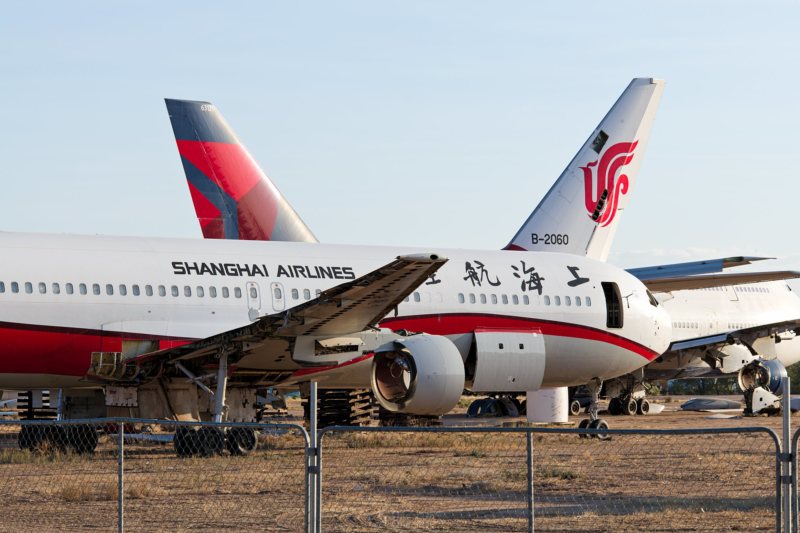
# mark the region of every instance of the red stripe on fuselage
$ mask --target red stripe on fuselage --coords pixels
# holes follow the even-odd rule
[[[408,317],[385,318],[380,325],[394,330],[402,329],[438,335],[449,335],[469,333],[482,329],[500,329],[520,331],[539,331],[545,335],[592,340],[614,345],[640,355],[648,361],[652,361],[660,355],[647,347],[621,336],[602,330],[587,326],[529,318],[486,314],[439,314]]]

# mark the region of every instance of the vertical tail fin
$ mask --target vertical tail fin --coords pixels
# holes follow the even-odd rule
[[[643,157],[665,82],[650,78],[635,78],[625,90],[505,249],[512,250],[547,251],[577,254],[603,260],[607,258],[622,212],[627,204]]]
[[[248,152],[214,106],[207,102],[166,99],[166,104],[197,216],[205,238],[226,239],[318,242],[313,234]]]

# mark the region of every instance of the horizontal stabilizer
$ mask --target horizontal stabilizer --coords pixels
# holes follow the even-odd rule
[[[775,258],[736,256],[732,257],[698,261],[644,267],[627,269],[627,272],[643,281],[664,278],[716,273],[721,272],[725,269],[733,267],[747,265],[757,261],[772,259]]]
[[[667,292],[679,290],[700,289],[776,281],[800,278],[800,271],[774,271],[772,272],[760,272],[710,275],[669,277],[642,281],[648,289],[654,292]]]

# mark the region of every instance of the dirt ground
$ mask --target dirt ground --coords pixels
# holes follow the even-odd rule
[[[573,434],[532,434],[534,525],[538,531],[750,531],[775,529],[775,448],[771,437],[762,431],[727,434],[671,435],[614,435],[610,440],[582,439]],[[427,531],[526,531],[528,514],[527,437],[524,433],[473,433],[373,432],[356,430],[324,435],[322,443],[322,523],[324,531],[422,530]],[[125,525],[128,531],[302,531],[304,513],[304,446],[299,433],[272,429],[261,434],[258,451],[248,457],[176,458],[170,443],[129,439],[124,458]],[[0,426],[0,476],[4,511],[0,531],[116,530],[118,457],[111,437],[102,437],[97,452],[92,457],[58,453],[31,454],[15,448],[14,434],[20,426]],[[641,429],[707,428],[765,426],[780,433],[780,417],[744,417],[679,411],[679,405],[688,398],[663,398],[654,400],[667,406],[663,413],[645,416],[605,416],[612,428]],[[472,427],[525,425],[524,416],[513,419],[468,419],[462,414],[447,415],[442,425]],[[290,419],[303,412],[295,402],[290,404]],[[573,426],[581,417],[569,419]]]

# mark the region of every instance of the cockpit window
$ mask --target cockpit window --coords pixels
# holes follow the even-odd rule
[[[650,304],[654,306],[654,307],[658,307],[659,303],[654,296],[649,290],[646,290],[646,291]]]

